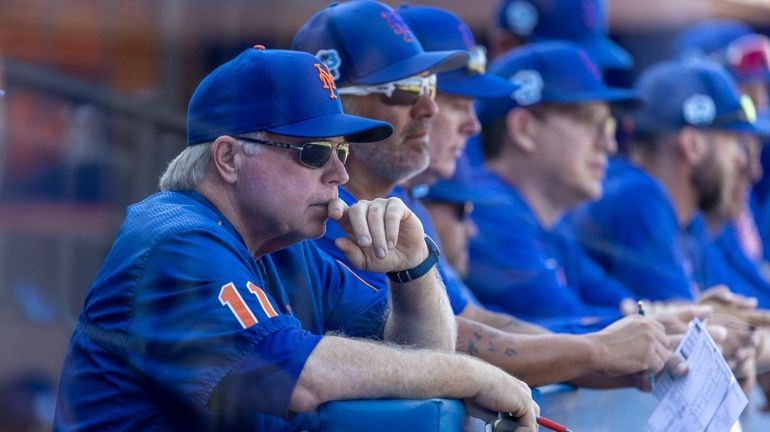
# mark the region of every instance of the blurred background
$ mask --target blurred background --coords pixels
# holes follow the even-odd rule
[[[166,163],[185,146],[185,107],[196,84],[211,70],[257,42],[271,48],[287,48],[295,31],[309,16],[329,2],[312,0],[2,0],[0,7],[0,86],[7,94],[0,101],[0,430],[49,430],[56,384],[69,338],[88,287],[111,244],[126,206],[157,190],[157,180]],[[740,19],[766,35],[770,29],[770,0],[609,0],[611,36],[634,55],[635,67],[629,72],[610,73],[609,82],[628,85],[640,69],[670,54],[672,37],[684,26],[706,18],[723,17]],[[444,7],[460,15],[471,27],[478,41],[485,42],[498,0],[433,0],[419,2]],[[14,420],[17,415],[37,421]],[[385,1],[395,7],[401,2]]]

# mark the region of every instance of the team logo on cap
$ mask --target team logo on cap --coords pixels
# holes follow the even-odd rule
[[[509,27],[515,34],[526,37],[531,35],[538,22],[538,13],[534,6],[528,2],[519,0],[511,2],[508,6],[505,13],[506,19]]]
[[[529,106],[535,104],[541,100],[544,83],[540,73],[534,70],[520,70],[509,79],[512,83],[516,84],[520,87],[511,93],[511,98],[515,100],[520,106]]]
[[[683,106],[683,112],[685,121],[692,125],[707,125],[712,123],[716,116],[716,107],[714,101],[710,96],[702,94],[695,94],[685,99]]]
[[[409,28],[398,14],[393,11],[385,11],[381,13],[381,17],[385,20],[395,34],[401,37],[405,41],[403,42],[412,43],[414,39],[411,32]]]
[[[329,72],[335,80],[339,80],[340,76],[339,68],[341,67],[341,59],[338,52],[334,49],[327,50],[320,50],[316,53],[316,57],[325,64]]]
[[[318,77],[321,82],[324,89],[328,89],[330,94],[329,97],[331,99],[337,99],[337,95],[335,93],[336,87],[334,79],[328,70],[325,64],[319,63],[315,63],[314,67],[318,72]]]

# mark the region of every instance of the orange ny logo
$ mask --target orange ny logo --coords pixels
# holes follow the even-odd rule
[[[325,64],[324,65],[318,64],[314,64],[315,69],[318,71],[318,78],[322,83],[324,89],[328,89],[330,94],[329,97],[331,99],[337,99],[337,95],[335,94],[336,86],[333,78]]]

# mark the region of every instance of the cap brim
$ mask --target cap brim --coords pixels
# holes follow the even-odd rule
[[[505,97],[520,87],[510,81],[496,75],[490,74],[484,74],[470,75],[464,72],[450,72],[439,75],[437,87],[439,91],[456,95],[479,99]]]
[[[459,68],[465,66],[469,59],[469,54],[465,51],[432,51],[418,54],[396,63],[392,64],[373,73],[363,76],[351,81],[350,84],[363,84],[370,85],[381,84],[399,80],[415,76],[426,72],[430,74],[437,73]]]
[[[269,132],[282,135],[298,137],[317,138],[345,137],[346,140],[353,142],[375,142],[389,138],[393,132],[393,127],[388,123],[348,114],[333,114],[313,118],[268,129]]]
[[[755,123],[735,123],[724,125],[719,125],[716,129],[749,134],[755,136],[762,138],[770,138],[770,118],[764,117],[758,117]]]
[[[478,186],[486,176],[483,168],[471,168],[471,172],[468,175],[468,183],[451,180],[442,180],[431,186],[428,193],[423,199],[427,201],[433,201],[459,204],[463,204],[469,202],[479,205],[493,205],[506,203],[509,198],[504,194],[493,189]]]
[[[593,38],[573,41],[586,51],[599,68],[603,70],[608,69],[630,69],[633,64],[633,60],[630,54],[624,49],[606,37],[598,36]]]

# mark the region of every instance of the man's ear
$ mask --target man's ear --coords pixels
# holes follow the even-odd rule
[[[218,175],[226,182],[231,184],[237,181],[238,168],[240,153],[236,140],[229,136],[221,136],[216,139],[212,145],[212,162]]]
[[[682,128],[677,136],[677,147],[680,154],[684,161],[693,166],[699,164],[708,152],[707,143],[702,133],[692,127],[687,126],[687,127]]]
[[[527,153],[534,151],[536,143],[536,136],[537,120],[527,109],[521,108],[513,108],[506,114],[506,132],[509,143],[520,151]]]

